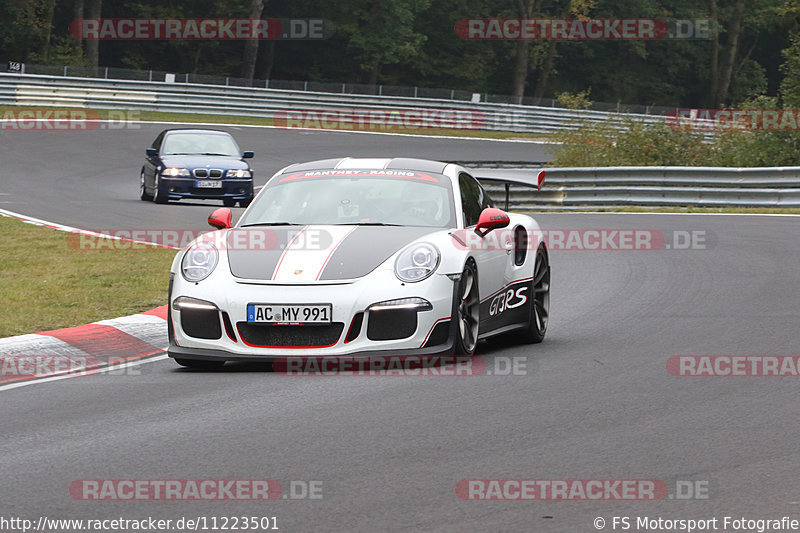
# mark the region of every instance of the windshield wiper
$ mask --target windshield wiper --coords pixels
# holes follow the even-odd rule
[[[197,155],[214,156],[234,157],[236,156],[230,154],[216,153],[211,153],[205,152],[207,153],[200,153]]]
[[[239,227],[247,227],[268,226],[300,226],[306,224],[302,224],[287,222],[260,222],[262,223],[257,223],[245,224]]]

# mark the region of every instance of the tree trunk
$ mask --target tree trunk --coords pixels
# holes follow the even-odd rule
[[[97,68],[99,65],[99,40],[95,39],[86,40],[86,55],[90,66]],[[88,14],[88,18],[93,19],[99,19],[102,15],[102,0],[89,0]]]
[[[712,40],[711,47],[710,83],[710,87],[706,103],[710,107],[714,106],[713,102],[718,89],[718,70],[719,50],[720,46],[719,39],[719,32],[715,31],[714,39]],[[718,25],[718,21],[717,0],[710,0],[710,19]]]
[[[241,73],[241,76],[246,79],[252,81],[254,77],[258,53],[259,43],[259,39],[247,39],[244,44],[244,49]],[[250,4],[249,19],[260,19],[264,8],[264,4],[262,0],[251,0]]]
[[[515,64],[512,83],[512,95],[519,98],[520,103],[524,94],[529,67],[529,61],[530,41],[522,39],[516,42],[515,51]],[[517,0],[517,14],[520,19],[531,19],[536,5],[537,10],[541,0]]]
[[[374,59],[371,66],[370,71],[368,84],[374,87],[377,83],[380,72],[381,67],[381,63],[379,59]]]
[[[84,15],[84,0],[75,0],[74,8],[73,13],[73,19],[76,20],[83,19]],[[77,38],[79,45],[83,46],[82,45],[83,41],[82,37],[81,32],[77,32],[78,38]]]
[[[746,0],[737,0],[732,18],[729,25],[726,46],[722,51],[719,71],[717,88],[713,103],[714,107],[718,107],[725,103],[732,79],[734,65],[742,30],[742,26],[746,4]]]
[[[548,43],[548,47],[545,58],[540,70],[533,96],[534,98],[541,99],[544,95],[549,76],[552,71],[555,55],[557,45],[557,41],[552,40]]]
[[[49,52],[53,23],[55,0],[48,0],[45,5],[45,10],[43,14],[44,38],[40,54],[45,64],[49,63]]]
[[[275,56],[275,40],[270,40],[266,43],[267,51],[265,57],[264,64],[262,68],[262,73],[265,80],[270,80],[274,64]]]

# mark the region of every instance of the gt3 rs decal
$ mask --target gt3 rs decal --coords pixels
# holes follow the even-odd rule
[[[514,309],[523,305],[528,301],[528,297],[527,293],[529,290],[529,286],[525,286],[515,289],[517,290],[510,289],[503,291],[491,300],[489,308],[489,315],[492,316],[498,315],[504,312],[505,310]]]
[[[502,289],[483,299],[480,304],[481,330],[482,334],[509,325],[527,323],[529,319],[531,299],[531,277],[509,283]]]

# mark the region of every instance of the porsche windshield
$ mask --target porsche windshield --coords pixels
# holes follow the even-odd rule
[[[452,191],[449,178],[441,175],[398,171],[319,171],[277,176],[268,182],[265,190],[258,198],[239,226],[290,224],[356,224],[446,227],[456,227]]]
[[[161,151],[162,155],[213,155],[233,157],[242,157],[236,144],[230,136],[221,134],[193,133],[174,133],[167,136],[164,141]]]

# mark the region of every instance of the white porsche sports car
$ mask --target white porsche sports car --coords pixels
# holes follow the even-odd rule
[[[203,235],[178,253],[171,269],[169,305],[169,356],[185,367],[215,367],[229,360],[273,361],[282,357],[473,354],[479,339],[506,333],[525,343],[542,342],[547,328],[549,306],[550,264],[541,230],[533,217],[497,210],[486,191],[467,169],[454,164],[409,158],[370,159],[341,158],[291,165],[273,175],[234,226],[230,209],[217,209],[208,220],[218,230]],[[524,184],[541,187],[545,172],[540,173]]]

